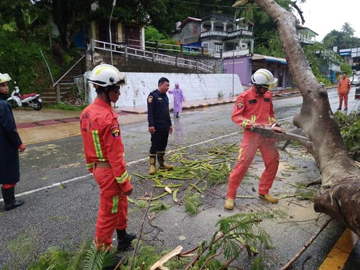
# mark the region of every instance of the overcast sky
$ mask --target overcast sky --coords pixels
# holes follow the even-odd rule
[[[326,34],[333,30],[341,31],[342,26],[346,22],[350,23],[351,27],[355,30],[355,37],[360,38],[360,0],[306,0],[306,3],[298,3],[299,6],[304,13],[303,13],[305,21],[304,25],[320,35],[316,37],[316,41],[322,41],[322,40]]]

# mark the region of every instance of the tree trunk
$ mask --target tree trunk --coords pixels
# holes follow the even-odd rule
[[[319,161],[319,165],[322,176],[322,190],[317,194],[314,205],[315,211],[326,213],[340,222],[360,236],[360,197],[360,171],[349,155],[330,107],[327,93],[318,82],[312,72],[299,41],[296,31],[295,16],[290,12],[288,12],[272,0],[253,0],[257,5],[275,21],[290,70],[303,97],[303,103],[300,113],[294,117],[294,125],[303,129],[313,142],[316,157]]]

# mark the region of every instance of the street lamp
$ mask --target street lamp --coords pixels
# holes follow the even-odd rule
[[[235,96],[234,91],[235,90],[234,87],[234,83],[235,67],[235,44],[237,43],[234,43],[233,48],[233,56],[232,61],[233,59],[232,63],[233,61],[232,70],[233,71],[232,78],[232,92],[231,94],[232,98]],[[235,25],[237,31],[237,24],[240,20],[239,18],[235,20]],[[239,35],[239,33],[236,37],[236,41],[238,39]]]
[[[109,25],[109,30],[110,44],[111,60],[111,65],[113,65],[113,61],[112,46],[112,39],[111,24],[112,16],[114,8],[116,4],[116,1],[118,0],[114,0],[112,5],[111,16],[110,14]]]

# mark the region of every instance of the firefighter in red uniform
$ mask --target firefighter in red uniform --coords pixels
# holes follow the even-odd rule
[[[112,249],[112,236],[116,228],[118,240],[118,252],[123,251],[127,249],[131,246],[131,242],[137,235],[126,233],[128,203],[127,196],[131,195],[133,189],[130,181],[130,177],[126,169],[126,164],[124,158],[124,149],[121,137],[117,114],[111,109],[111,102],[116,102],[120,95],[120,86],[125,83],[124,76],[113,66],[104,64],[95,67],[90,76],[89,80],[95,87],[97,94],[93,104],[89,105],[82,113],[80,117],[80,124],[83,141],[87,169],[93,174],[95,179],[99,186],[100,192],[100,208],[99,206],[96,228],[96,242],[99,249],[103,248],[108,249]]]
[[[263,69],[259,69],[253,75],[251,79],[254,86],[241,94],[237,99],[232,114],[232,121],[244,128],[243,137],[239,153],[238,162],[229,176],[228,188],[224,208],[231,211],[234,207],[234,202],[237,190],[252,161],[254,158],[257,150],[259,149],[265,164],[265,170],[262,175],[259,184],[259,197],[264,199],[271,203],[277,203],[278,199],[270,195],[269,192],[276,175],[279,163],[279,154],[275,144],[275,140],[271,138],[265,138],[258,134],[251,131],[252,128],[258,127],[271,126],[274,131],[281,132],[283,130],[276,126],[272,101],[272,94],[268,91],[270,84],[275,84],[277,80],[270,71]]]

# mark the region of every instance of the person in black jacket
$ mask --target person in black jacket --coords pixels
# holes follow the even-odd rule
[[[155,163],[156,154],[158,160],[160,169],[165,169],[169,170],[173,169],[173,165],[165,164],[165,151],[168,141],[169,134],[172,134],[172,125],[169,110],[169,100],[166,93],[169,89],[170,84],[168,78],[163,77],[158,80],[158,88],[150,93],[147,99],[148,115],[148,130],[151,134],[150,162],[149,174],[155,174],[156,170]]]
[[[19,151],[24,151],[25,147],[22,142],[16,128],[16,126],[11,107],[6,100],[7,95],[9,91],[8,87],[8,83],[11,79],[9,75],[0,73],[0,184],[2,184],[2,188],[1,188],[3,199],[5,203],[5,211],[11,210],[24,204],[24,201],[15,199],[15,185],[20,180],[19,159]]]

